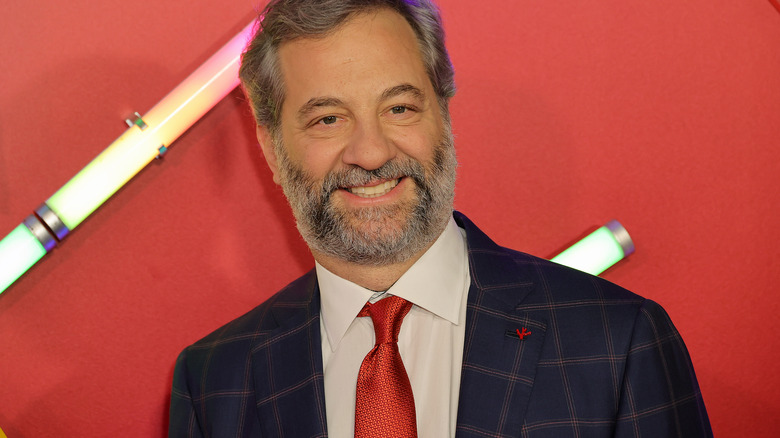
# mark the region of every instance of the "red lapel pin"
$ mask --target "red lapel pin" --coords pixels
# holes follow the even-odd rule
[[[527,330],[525,327],[522,327],[522,333],[520,329],[516,329],[517,334],[520,339],[523,340],[525,336],[528,336],[532,334],[532,332],[528,331]]]

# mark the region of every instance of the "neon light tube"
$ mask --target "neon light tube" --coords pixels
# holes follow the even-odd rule
[[[70,230],[80,224],[84,219],[156,157],[163,154],[171,143],[238,85],[238,70],[241,52],[249,38],[252,28],[252,23],[246,27],[133,125],[81,171],[45,202]]]
[[[0,243],[0,294],[3,291],[46,254],[46,250],[29,228],[24,224],[20,224],[6,237]]]
[[[248,25],[143,116],[139,116],[126,131],[75,176],[55,193],[25,221],[0,242],[0,294],[4,290],[142,169],[155,158],[163,155],[174,141],[239,84],[238,73],[241,52],[251,37],[254,23]]]
[[[627,231],[618,221],[613,220],[582,239],[555,257],[551,261],[583,271],[597,276],[616,263],[634,252],[634,245]]]

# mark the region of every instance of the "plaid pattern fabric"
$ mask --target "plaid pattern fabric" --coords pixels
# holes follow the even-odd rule
[[[467,234],[472,285],[469,291],[464,352],[456,437],[708,437],[712,433],[688,353],[676,329],[660,306],[599,278],[496,245],[459,212],[454,217]],[[184,350],[176,364],[170,414],[170,437],[326,437],[318,290],[313,270],[253,310]]]
[[[661,307],[600,278],[524,254],[498,247],[466,218],[456,213],[456,219],[467,231],[472,284],[469,294],[464,358],[456,437],[532,437],[536,438],[593,437],[709,437],[712,432],[687,350],[668,316]]]
[[[248,313],[222,327],[183,351],[178,358],[175,368],[170,410],[169,437],[326,437],[326,425],[319,314],[319,295],[315,276],[312,270]]]

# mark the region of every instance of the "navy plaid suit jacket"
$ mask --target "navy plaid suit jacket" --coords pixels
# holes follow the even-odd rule
[[[456,435],[460,437],[704,437],[713,435],[687,350],[665,311],[658,305],[599,278],[496,245],[471,222],[456,211],[456,221],[466,230],[472,283],[469,291],[464,352]],[[319,315],[319,295],[316,277],[312,270],[248,313],[185,349],[177,359],[170,408],[169,437],[327,437]],[[521,339],[516,330],[531,332]]]

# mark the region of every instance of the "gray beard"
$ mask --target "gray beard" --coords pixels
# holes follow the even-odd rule
[[[355,264],[375,266],[389,265],[405,261],[429,246],[441,233],[452,215],[457,163],[451,131],[447,126],[442,139],[435,147],[433,160],[428,170],[415,159],[395,159],[374,170],[369,171],[356,167],[328,173],[321,186],[300,167],[291,162],[279,138],[275,139],[275,148],[278,160],[281,185],[295,216],[298,230],[311,249]],[[365,185],[378,179],[394,179],[407,176],[415,183],[415,198],[387,206],[365,207],[355,210],[336,207],[330,196],[339,188]]]

